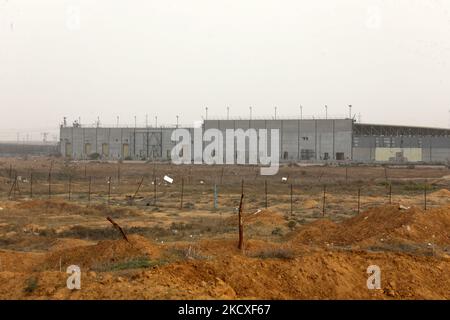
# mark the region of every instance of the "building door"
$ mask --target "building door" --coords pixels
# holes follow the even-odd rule
[[[340,152],[336,153],[336,160],[345,160],[345,154]]]
[[[72,143],[67,142],[65,145],[65,156],[68,157],[72,157],[73,152]]]
[[[129,157],[130,155],[129,148],[129,144],[123,144],[122,147],[122,158],[124,159]]]
[[[109,144],[107,143],[103,143],[102,146],[102,156],[107,158],[108,156],[109,158]]]
[[[86,143],[85,146],[84,151],[85,155],[89,156],[92,152],[92,147],[91,143]]]

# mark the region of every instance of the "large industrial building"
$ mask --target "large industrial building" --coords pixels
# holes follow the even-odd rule
[[[403,126],[366,124],[358,123],[351,119],[277,119],[257,120],[249,119],[243,120],[205,120],[202,125],[203,130],[212,129],[219,129],[225,134],[225,129],[269,129],[279,129],[280,149],[280,162],[342,162],[387,163],[447,163],[450,159],[450,129],[427,128]],[[144,128],[96,127],[87,127],[77,124],[71,127],[61,126],[60,139],[61,155],[77,160],[90,159],[94,156],[104,160],[142,160],[169,161],[172,149],[177,142],[171,140],[171,135],[175,127]],[[186,128],[192,132],[194,128]]]

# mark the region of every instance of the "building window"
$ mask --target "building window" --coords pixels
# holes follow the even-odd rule
[[[339,153],[336,153],[336,160],[345,160],[345,154],[341,152],[337,152]]]

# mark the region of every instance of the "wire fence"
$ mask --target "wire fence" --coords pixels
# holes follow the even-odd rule
[[[0,199],[18,200],[29,199],[55,199],[75,202],[88,205],[102,203],[112,205],[129,205],[147,207],[151,210],[175,209],[182,210],[206,210],[219,213],[238,211],[241,194],[245,194],[245,211],[250,212],[266,208],[279,211],[288,215],[301,216],[308,218],[328,217],[339,219],[356,214],[371,207],[393,204],[407,207],[414,206],[426,209],[446,205],[450,194],[443,189],[450,187],[442,183],[429,183],[425,180],[416,181],[390,180],[387,175],[376,180],[363,180],[349,177],[348,169],[339,177],[326,175],[326,171],[318,172],[314,175],[304,174],[301,170],[291,176],[282,174],[271,177],[260,176],[258,167],[217,167],[197,170],[191,167],[186,168],[167,165],[150,165],[144,170],[139,169],[124,171],[120,165],[110,167],[106,171],[100,163],[72,168],[63,166],[55,170],[52,164],[48,170],[16,170],[12,166],[0,169]],[[167,182],[163,177],[168,177],[174,181]]]

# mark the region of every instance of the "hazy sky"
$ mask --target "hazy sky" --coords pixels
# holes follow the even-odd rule
[[[204,107],[209,107],[209,116],[226,116],[226,107],[230,106],[230,116],[248,117],[250,105],[254,116],[272,116],[277,105],[279,117],[299,115],[299,106],[303,105],[305,115],[324,115],[324,104],[329,106],[329,115],[348,115],[347,105],[352,103],[354,114],[362,113],[362,122],[448,127],[450,104],[450,0],[240,0],[121,0],[0,0],[0,139],[15,138],[18,131],[22,140],[28,132],[34,140],[41,139],[40,131],[54,132],[65,115],[71,121],[80,117],[83,123],[93,123],[99,115],[103,124],[114,124],[118,115],[121,123],[133,124],[135,114],[139,124],[144,124],[147,113],[151,124],[158,115],[158,123],[174,124],[178,113],[181,123],[190,124],[205,115]]]

